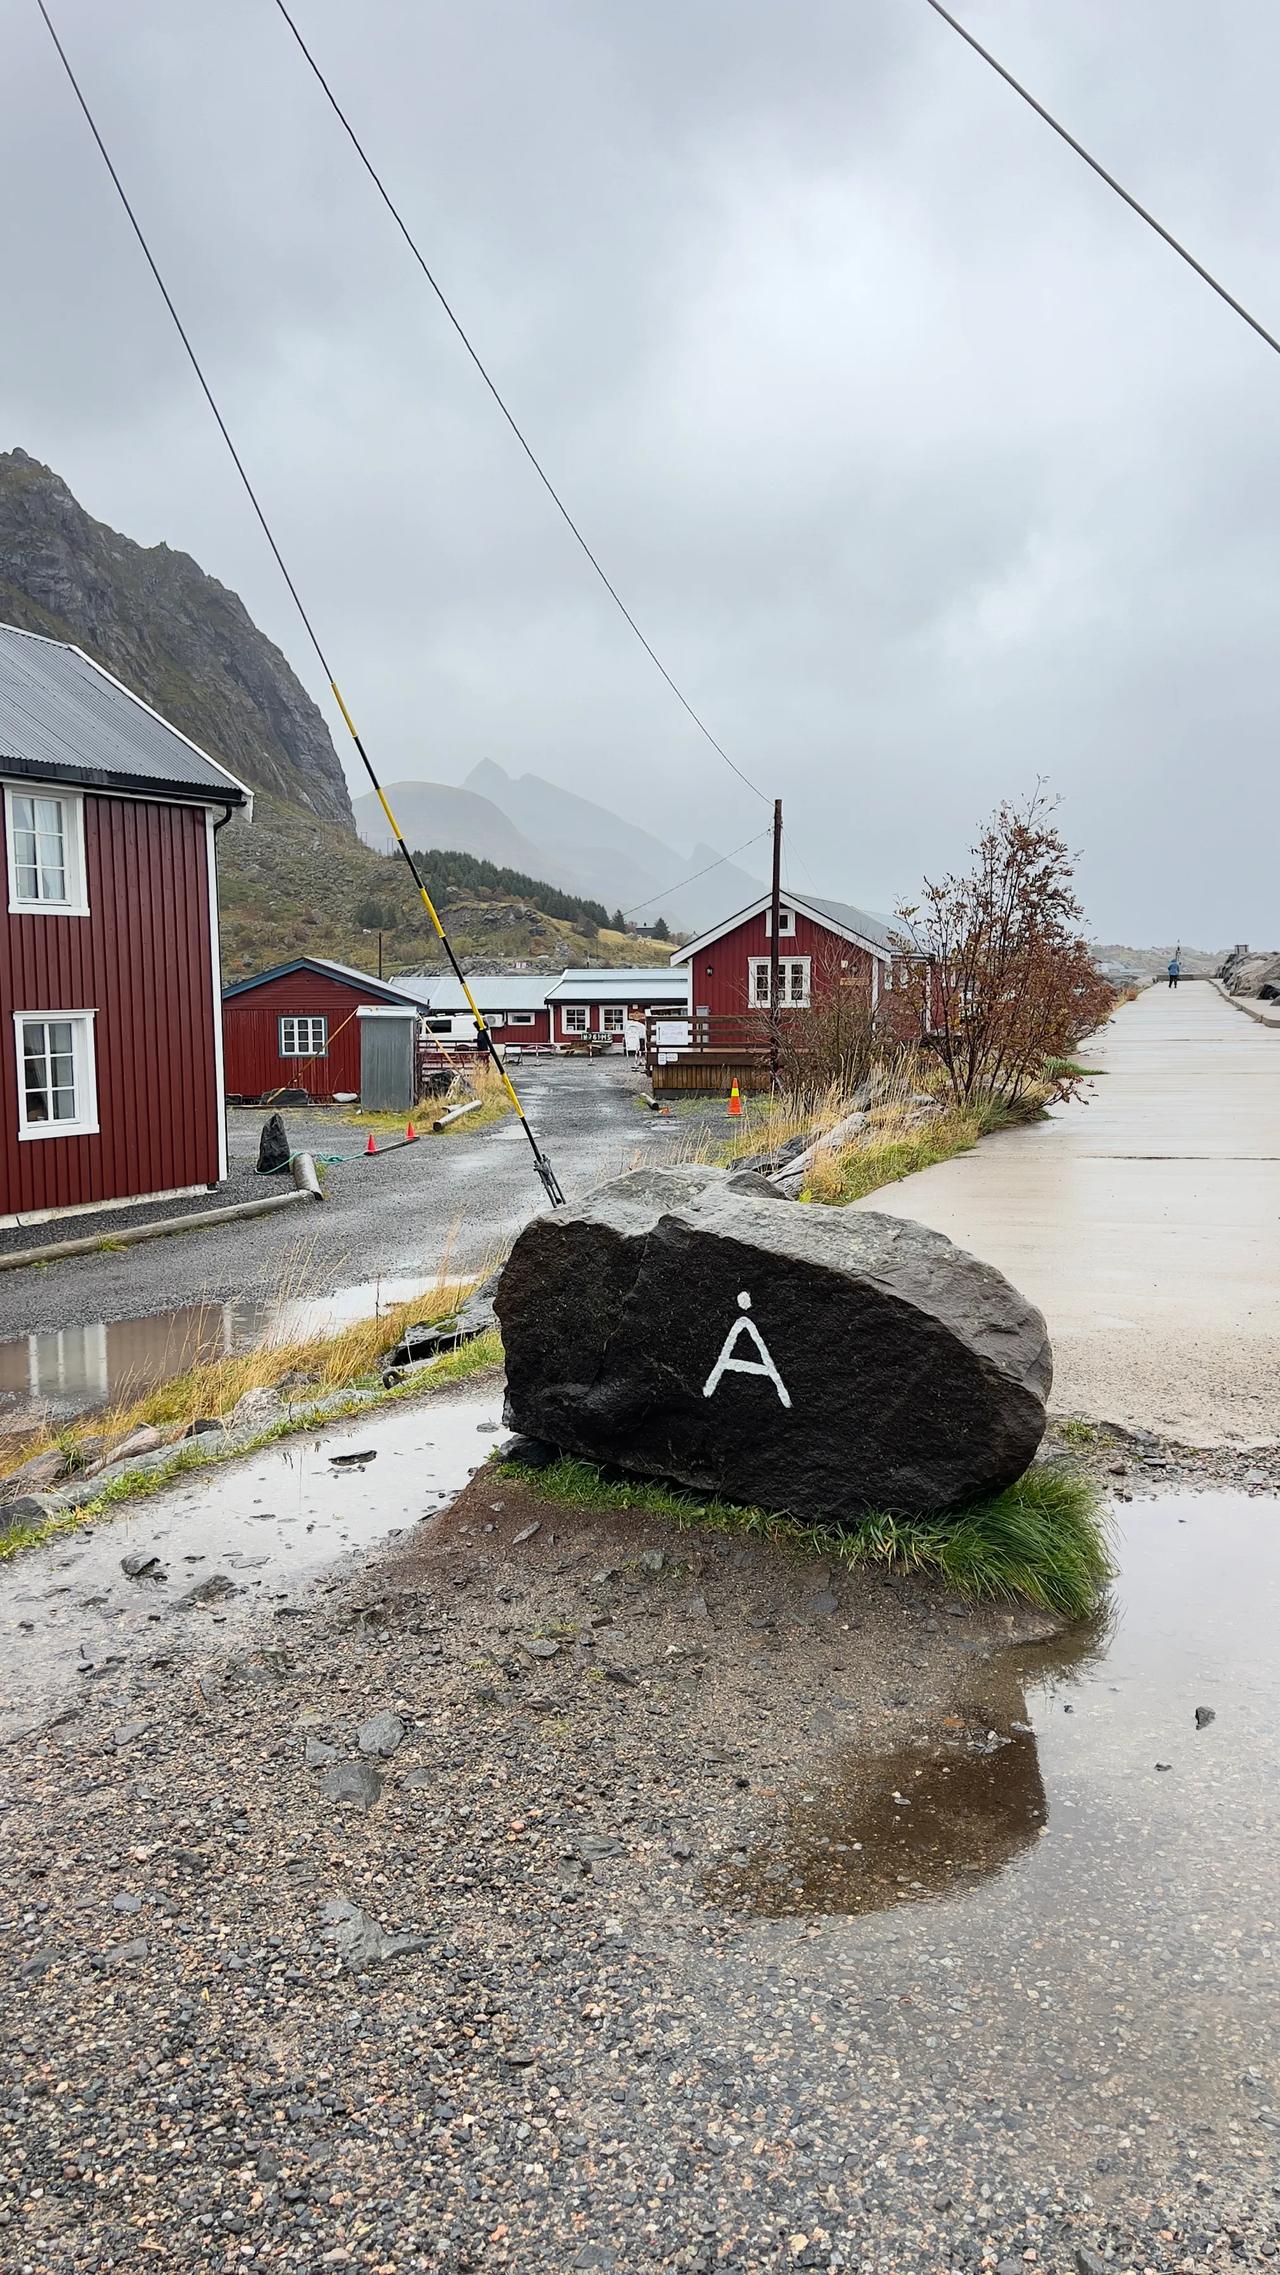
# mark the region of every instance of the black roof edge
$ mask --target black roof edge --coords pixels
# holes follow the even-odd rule
[[[303,956],[290,959],[278,966],[267,968],[242,980],[225,985],[222,990],[223,1000],[248,992],[259,986],[299,971],[312,971],[322,976],[334,976],[354,988],[361,986],[390,1002],[421,1006],[421,999],[395,987],[394,983],[377,980],[370,975],[361,975],[359,982],[354,978],[350,968],[345,968],[328,959]]]
[[[250,803],[251,793],[229,778],[223,783],[196,784],[190,781],[165,781],[157,777],[132,775],[115,770],[98,769],[71,762],[63,764],[27,760],[0,752],[0,775],[99,790],[105,794],[130,794],[156,801],[205,806],[241,807]]]

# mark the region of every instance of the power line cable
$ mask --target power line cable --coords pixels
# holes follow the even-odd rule
[[[437,279],[284,1],[274,2],[387,211],[537,477],[619,611],[667,685],[703,737],[744,785],[768,804],[767,794],[748,776],[716,738],[663,663],[603,567],[517,421]]]
[[[730,852],[720,856],[706,867],[683,878],[671,886],[651,895],[645,900],[621,912],[625,916],[630,916],[675,892],[707,875],[770,835],[770,830],[764,829]]]
[[[480,1047],[490,1055],[531,1148],[537,1173],[553,1207],[563,1204],[564,1196],[551,1164],[540,1147],[488,1027],[348,709],[317,634],[185,328],[43,0],[35,0],[69,82],[177,332],[321,666],[388,823],[442,947],[470,1007]]]
[[[1083,160],[1105,184],[1181,258],[1220,299],[1274,351],[1280,354],[1280,339],[1273,335],[1179,240],[1111,174],[1025,86],[938,0],[925,0],[927,5]]]

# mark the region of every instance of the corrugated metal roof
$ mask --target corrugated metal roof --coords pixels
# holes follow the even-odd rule
[[[687,976],[683,970],[675,971],[664,965],[638,967],[592,967],[567,969],[549,991],[547,1001],[588,1001],[596,1003],[686,1003],[688,991]]]
[[[549,990],[554,983],[553,976],[545,973],[469,975],[469,984],[482,1011],[537,1010],[544,1008]],[[462,1012],[469,1008],[459,982],[451,975],[424,975],[396,979],[395,985],[411,990],[431,1011],[443,1014]]]
[[[382,981],[363,971],[329,959],[304,957],[292,959],[223,988],[224,1000],[250,992],[265,984],[298,971],[310,971],[323,976],[330,975],[351,983],[372,996],[393,1003],[404,1001],[422,1006],[426,1000],[424,990],[426,983],[415,979]]]
[[[111,789],[131,789],[237,805],[247,803],[249,793],[238,780],[75,648],[0,624],[0,772]]]
[[[897,944],[887,921],[849,904],[808,894],[798,896],[791,894],[791,900],[804,909],[818,912],[844,928],[858,933],[864,938],[875,942],[887,949],[893,949]]]

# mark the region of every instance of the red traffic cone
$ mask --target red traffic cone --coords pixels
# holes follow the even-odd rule
[[[365,1151],[366,1155],[376,1155],[378,1150],[374,1134],[371,1129],[368,1134]]]
[[[416,1133],[412,1119],[408,1119],[405,1131],[406,1142],[416,1142]]]
[[[742,1109],[739,1085],[735,1079],[732,1084],[728,1102],[728,1112],[730,1116],[737,1117],[741,1115]]]

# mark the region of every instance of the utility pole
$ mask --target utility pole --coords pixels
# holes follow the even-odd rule
[[[771,929],[770,952],[770,1073],[771,1087],[777,1087],[780,1059],[780,917],[782,814],[781,798],[774,800],[772,860]]]
[[[379,929],[378,936],[378,978],[381,982],[384,976],[383,963],[383,932]]]

